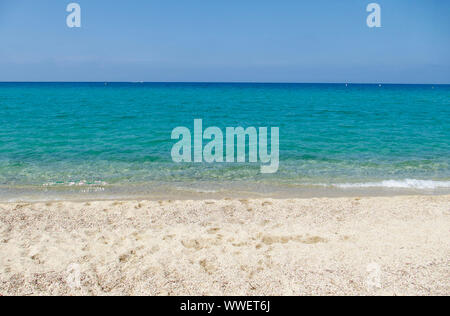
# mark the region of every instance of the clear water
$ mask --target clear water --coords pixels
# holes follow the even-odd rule
[[[155,196],[165,193],[171,195],[183,192],[209,193],[230,191],[263,194],[286,192],[295,197],[309,190],[346,190],[364,188],[389,190],[410,189],[432,192],[450,191],[450,85],[395,85],[285,84],[94,83],[0,83],[0,200],[55,198],[73,196],[86,198],[95,197]],[[277,174],[260,174],[260,164],[174,164],[169,153],[175,141],[170,138],[172,129],[181,125],[192,129],[195,118],[202,118],[204,127],[217,126],[224,130],[228,126],[280,127],[280,168]]]

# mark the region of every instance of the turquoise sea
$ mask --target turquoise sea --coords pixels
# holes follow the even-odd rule
[[[276,196],[342,195],[350,192],[381,194],[414,193],[437,194],[450,192],[450,85],[440,85],[270,84],[184,83],[0,83],[0,201],[24,200],[159,197],[251,195]],[[280,127],[280,168],[277,174],[260,174],[260,164],[214,164],[174,163],[171,159],[171,148],[176,141],[171,140],[171,131],[178,126],[193,128],[193,119],[203,119],[203,127],[276,127]]]

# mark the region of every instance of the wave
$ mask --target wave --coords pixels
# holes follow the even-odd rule
[[[356,183],[350,183],[336,184],[332,186],[345,189],[350,188],[388,188],[411,189],[429,189],[450,188],[450,181],[442,181],[426,180],[408,179],[403,180],[387,180],[378,182]]]
[[[179,187],[174,188],[179,191],[191,192],[198,193],[206,194],[209,193],[218,193],[221,191],[209,189],[191,188]]]
[[[105,186],[109,184],[103,181],[95,181],[91,182],[84,180],[81,181],[74,182],[76,181],[70,182],[53,182],[45,183],[44,182],[43,187],[65,186],[70,186],[68,187],[77,186],[79,187],[84,186]]]

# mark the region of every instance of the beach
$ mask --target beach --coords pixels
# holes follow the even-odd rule
[[[75,1],[64,5],[56,1],[22,1],[0,0],[0,32],[3,47],[0,51],[0,296],[157,296],[150,308],[188,312],[221,313],[225,311],[279,312],[281,308],[302,309],[296,300],[279,304],[271,296],[450,296],[450,19],[450,1],[292,1],[178,1]],[[159,298],[163,296],[175,297],[169,302]]]
[[[423,196],[289,199],[247,199],[132,201],[104,201],[74,202],[64,201],[33,203],[0,203],[0,295],[247,295],[450,295],[450,196]]]

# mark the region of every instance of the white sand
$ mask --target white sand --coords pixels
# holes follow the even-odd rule
[[[73,203],[63,202],[32,204],[0,204],[0,295],[285,295],[450,295],[450,196],[419,197],[395,197],[281,200],[166,201],[160,202],[141,201]]]

